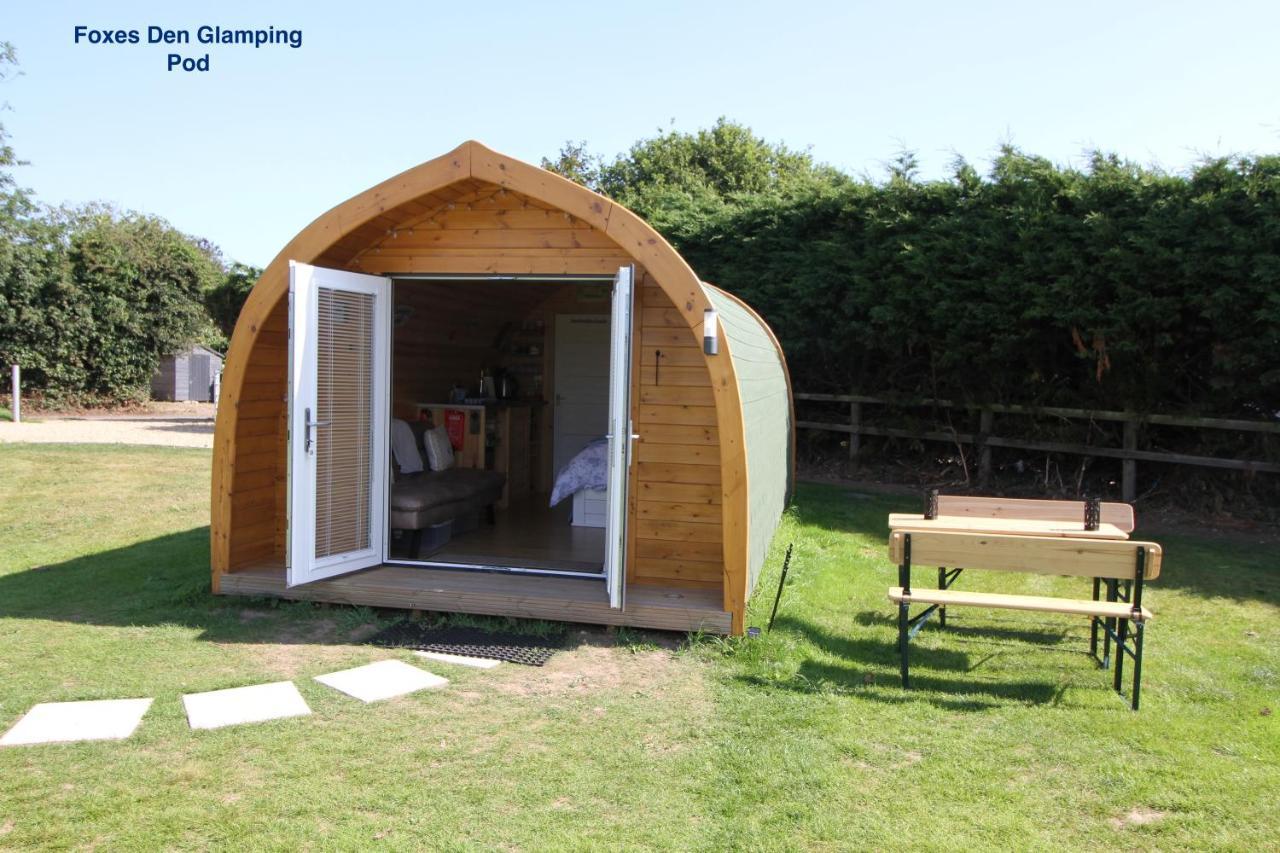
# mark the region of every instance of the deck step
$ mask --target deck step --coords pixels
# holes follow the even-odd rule
[[[718,590],[633,585],[627,588],[625,610],[611,609],[603,582],[597,579],[422,568],[385,565],[288,588],[283,566],[275,564],[249,567],[219,576],[219,594],[271,597],[412,610],[466,613],[691,632],[727,634],[731,631],[731,615],[725,611]]]

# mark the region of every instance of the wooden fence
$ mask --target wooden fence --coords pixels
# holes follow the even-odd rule
[[[988,481],[991,468],[991,447],[1002,447],[1094,457],[1122,459],[1122,499],[1130,503],[1136,496],[1136,462],[1144,461],[1254,472],[1280,473],[1280,464],[1259,460],[1244,460],[1137,449],[1139,430],[1144,425],[1169,426],[1273,434],[1280,434],[1280,422],[1211,418],[1098,410],[1010,405],[975,405],[935,399],[895,400],[853,394],[847,395],[795,393],[796,402],[842,403],[849,406],[848,422],[797,421],[797,428],[845,433],[849,435],[848,446],[849,458],[855,461],[860,451],[860,437],[864,435],[905,438],[975,446],[978,453],[978,483]],[[1100,446],[1002,437],[993,433],[996,414],[1117,422],[1123,423],[1121,447]],[[978,413],[977,432],[918,430],[869,425],[863,421],[863,407],[870,405],[954,409]]]

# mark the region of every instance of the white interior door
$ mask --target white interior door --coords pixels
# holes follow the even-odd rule
[[[620,268],[614,282],[610,333],[609,394],[608,406],[609,420],[608,490],[607,497],[605,573],[611,607],[620,609],[624,606],[625,584],[627,492],[633,433],[630,412],[634,267]]]
[[[557,474],[584,446],[608,433],[610,381],[610,318],[605,315],[562,315],[555,317],[554,360],[555,404],[553,426],[553,473]]]
[[[389,360],[391,301],[390,279],[311,266],[290,261],[290,355],[288,581],[289,587],[382,563],[387,535]]]

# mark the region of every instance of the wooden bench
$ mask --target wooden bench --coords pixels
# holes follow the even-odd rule
[[[1089,617],[1091,632],[1091,654],[1097,657],[1099,631],[1104,639],[1103,668],[1109,665],[1112,639],[1116,645],[1114,689],[1122,693],[1123,661],[1126,654],[1133,658],[1132,708],[1139,706],[1144,625],[1154,616],[1142,603],[1143,583],[1159,576],[1162,554],[1159,544],[1126,540],[976,533],[947,530],[895,529],[890,534],[890,556],[899,567],[899,585],[889,589],[889,599],[898,605],[899,647],[903,687],[910,687],[908,643],[933,615],[942,613],[944,607],[966,606],[1062,613]],[[957,567],[1090,578],[1093,582],[1093,599],[1075,599],[956,591],[950,587],[963,569]],[[915,588],[911,582],[912,565],[939,567],[939,589]],[[913,617],[908,611],[913,602],[929,606]],[[1105,585],[1106,598],[1100,597]]]
[[[944,516],[998,519],[1010,519],[1024,521],[1077,522],[1083,519],[1087,509],[1087,501],[994,498],[944,495],[936,495],[936,514]],[[1113,525],[1125,534],[1132,533],[1135,527],[1135,518],[1132,506],[1126,503],[1112,502],[1098,502],[1100,523]]]

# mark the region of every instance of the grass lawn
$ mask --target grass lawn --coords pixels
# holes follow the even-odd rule
[[[1186,847],[1269,848],[1280,834],[1280,575],[1266,549],[1167,535],[1164,574],[1147,589],[1157,619],[1149,630],[1142,711],[1134,715],[1087,656],[1087,624],[1065,616],[957,610],[945,631],[927,627],[913,644],[916,691],[898,688],[893,613],[884,593],[896,575],[885,554],[885,515],[916,504],[825,487],[805,487],[779,535],[748,622],[764,626],[785,542],[797,543],[791,576],[773,633],[752,641],[700,640],[670,650],[649,635],[584,632],[581,646],[540,669],[508,665],[482,672],[435,666],[453,681],[446,689],[367,706],[310,680],[322,672],[399,654],[357,644],[382,617],[368,610],[213,597],[207,593],[208,451],[177,449],[0,445],[0,731],[39,701],[153,696],[156,704],[129,741],[0,749],[0,847],[215,848],[657,848],[688,849]],[[181,693],[293,678],[315,713],[309,717],[193,734],[185,725]],[[969,574],[962,587],[1084,594],[1082,581]]]

